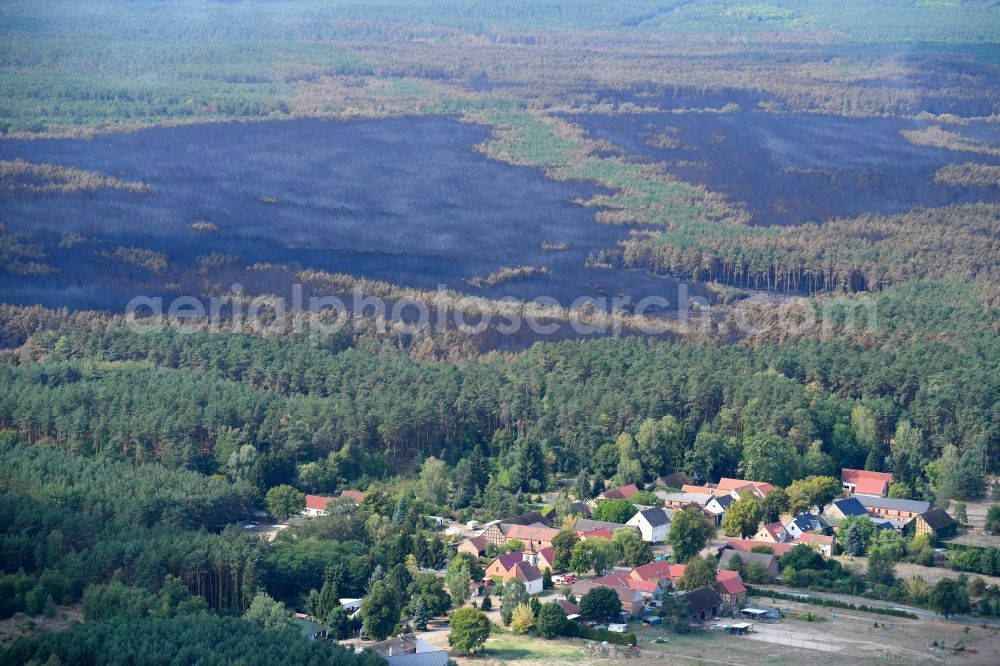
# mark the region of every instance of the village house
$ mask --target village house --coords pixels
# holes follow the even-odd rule
[[[929,510],[930,502],[904,499],[885,498],[880,496],[856,494],[855,498],[863,505],[868,514],[874,518],[879,518],[891,522],[897,529],[901,528],[919,515]]]
[[[608,530],[611,534],[616,530],[627,526],[622,523],[618,523],[607,521],[603,521],[585,518],[575,520],[572,530],[579,536],[600,529]]]
[[[476,558],[485,557],[489,542],[484,536],[480,535],[463,540],[457,548],[457,552],[469,554]]]
[[[754,540],[732,539],[726,541],[726,547],[741,552],[752,552],[754,548],[768,548],[775,555],[779,558],[794,548],[798,544],[792,543],[778,543]]]
[[[836,541],[835,536],[812,533],[804,533],[798,541],[809,545],[825,556],[831,557],[835,554],[836,546]]]
[[[538,522],[526,525],[504,522],[499,522],[491,525],[480,535],[497,548],[501,548],[514,539],[520,541],[526,550],[537,551],[551,546],[551,540],[559,531],[550,527],[543,522]]]
[[[311,517],[321,516],[326,514],[328,505],[336,498],[316,495],[306,495],[305,500],[305,507],[302,512],[305,515]]]
[[[738,608],[746,601],[747,595],[747,591],[745,587],[741,576],[738,572],[720,568],[717,572],[717,579],[718,589],[724,606],[732,608]]]
[[[607,587],[612,590],[617,594],[622,605],[622,611],[633,617],[642,617],[644,605],[643,598],[643,594],[638,590],[627,587],[597,584],[593,579],[588,581],[578,581],[573,587],[572,592],[577,599],[581,598],[591,589],[595,587]]]
[[[652,562],[634,568],[628,572],[629,577],[638,580],[656,582],[663,581],[667,583],[672,584],[683,575],[685,569],[685,565],[679,564],[671,564],[666,560]]]
[[[722,553],[719,560],[719,569],[730,568],[730,564],[734,556],[738,556],[742,565],[747,567],[751,564],[756,563],[760,564],[767,572],[768,577],[772,579],[776,578],[778,574],[778,558],[775,554],[748,552],[741,552],[727,547]]]
[[[389,666],[446,666],[449,658],[448,651],[440,649],[414,634],[401,634],[401,635],[373,644],[367,648],[383,657]],[[359,645],[356,650],[366,649]]]
[[[658,491],[656,494],[658,498],[664,502],[665,509],[678,509],[683,510],[692,507],[702,508],[712,499],[713,495],[709,493],[666,493]]]
[[[605,586],[613,588],[621,587],[639,591],[644,598],[659,599],[670,586],[669,581],[649,581],[631,577],[629,573],[617,571],[590,581],[596,586]]]
[[[682,594],[679,598],[687,602],[690,609],[688,615],[689,622],[703,622],[715,617],[717,617],[722,608],[723,604],[722,597],[711,587],[707,586]]]
[[[737,499],[741,497],[747,492],[758,499],[763,499],[769,491],[776,489],[774,485],[763,482],[722,477],[716,485],[720,489],[728,491],[733,497]]]
[[[683,472],[676,472],[671,474],[657,478],[655,482],[656,485],[666,488],[680,488],[684,485],[690,483],[691,481],[687,474]]]
[[[783,525],[779,522],[768,524],[763,525],[753,538],[754,540],[769,543],[783,543],[790,540],[790,536]]]
[[[671,520],[666,511],[658,506],[638,511],[625,525],[638,528],[643,540],[652,543],[661,543],[666,540]]]
[[[835,500],[825,508],[821,515],[833,526],[837,526],[845,518],[852,516],[867,516],[868,512],[862,503],[855,497]]]
[[[504,583],[515,579],[523,582],[529,595],[540,594],[543,590],[543,577],[538,568],[529,562],[523,560],[514,564],[503,578]]]
[[[957,530],[958,524],[945,510],[939,508],[935,508],[924,512],[917,516],[914,520],[914,531],[915,535],[928,534],[938,537],[946,537],[953,536]]]
[[[577,533],[577,536],[584,541],[595,538],[603,539],[611,541],[614,535],[610,529],[606,528],[596,528],[596,529],[584,532]]]
[[[625,580],[630,581],[624,584],[645,592],[649,589],[649,593],[655,600],[676,584],[679,579],[683,577],[686,567],[682,564],[667,564],[665,561],[651,563],[634,568],[624,575]],[[716,580],[721,590],[725,605],[737,606],[745,601],[747,593],[740,572],[724,569],[717,569]],[[647,586],[656,585],[657,589],[638,586],[639,581]],[[613,574],[617,579],[624,574]]]
[[[323,625],[310,620],[307,615],[299,613],[295,614],[294,622],[300,633],[306,640],[315,640],[324,639],[328,637],[329,628]]]
[[[700,494],[713,496],[730,496],[730,492],[728,490],[720,489],[714,486],[704,485],[700,485],[684,484],[681,488],[681,493],[687,493]]]
[[[631,484],[604,491],[597,496],[596,500],[619,499],[628,499],[639,490],[636,484]]]
[[[735,500],[732,496],[728,495],[715,496],[707,502],[704,508],[705,512],[717,527],[721,525],[725,512],[728,508]]]
[[[365,494],[363,491],[351,490],[342,490],[339,494],[338,499],[350,500],[356,504],[360,504],[364,501]]]
[[[557,599],[556,602],[563,610],[566,614],[568,620],[575,620],[579,618],[581,610],[580,606],[565,599]]]
[[[802,513],[785,523],[784,527],[791,539],[799,539],[804,534],[814,532],[825,533],[829,533],[832,529],[829,523],[820,515],[809,513]]]
[[[872,471],[843,468],[841,479],[843,488],[852,494],[864,494],[885,497],[893,480],[892,474]]]
[[[486,577],[503,579],[512,569],[516,563],[523,561],[524,557],[522,552],[514,551],[496,557],[483,571]]]

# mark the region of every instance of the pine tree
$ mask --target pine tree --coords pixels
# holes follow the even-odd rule
[[[421,596],[416,602],[413,613],[413,623],[415,628],[420,631],[426,631],[429,618],[426,604],[423,598]]]
[[[575,496],[578,501],[585,501],[592,498],[592,488],[588,477],[585,470],[581,470],[574,484],[573,491]]]

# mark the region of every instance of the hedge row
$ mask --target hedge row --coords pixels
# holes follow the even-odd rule
[[[603,642],[625,646],[637,644],[637,639],[634,633],[617,633],[611,632],[605,629],[591,628],[573,621],[567,621],[560,632],[560,635],[573,638],[582,638],[594,641]]]
[[[917,615],[908,611],[878,606],[871,606],[864,604],[855,604],[834,599],[811,597],[801,597],[794,595],[775,591],[759,589],[748,585],[747,590],[749,595],[767,597],[777,600],[784,600],[834,608],[860,611],[913,619],[918,619]]]

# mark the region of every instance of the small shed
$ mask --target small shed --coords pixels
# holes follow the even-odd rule
[[[752,607],[748,607],[741,610],[741,615],[745,618],[758,621],[763,621],[767,618],[769,611],[765,609],[761,609]]]

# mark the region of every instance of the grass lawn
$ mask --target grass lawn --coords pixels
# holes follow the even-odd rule
[[[489,659],[498,659],[504,661],[536,660],[560,663],[575,662],[582,660],[583,656],[578,643],[574,641],[555,639],[549,640],[517,635],[501,635],[492,637],[486,642],[483,656]]]

